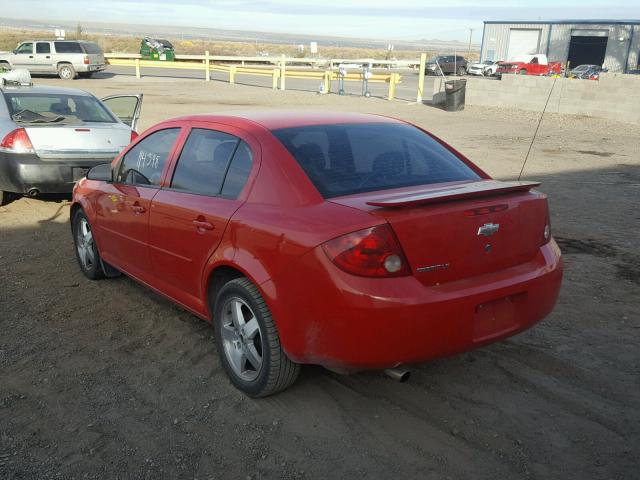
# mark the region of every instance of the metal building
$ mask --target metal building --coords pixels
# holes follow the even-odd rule
[[[526,22],[500,21],[485,21],[484,26],[481,53],[481,60],[513,60],[518,56],[537,53],[545,53],[550,61],[569,62],[570,68],[583,64],[603,65],[612,72],[624,73],[639,68],[640,52],[640,20],[568,20],[564,21],[538,21]]]

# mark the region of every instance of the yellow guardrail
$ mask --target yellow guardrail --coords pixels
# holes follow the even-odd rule
[[[272,77],[272,88],[285,90],[286,78],[316,80],[322,83],[321,94],[330,93],[331,82],[339,80],[364,82],[365,71],[348,72],[344,75],[334,69],[318,70],[287,69],[287,64],[292,60],[304,63],[306,59],[292,59],[281,57],[277,66],[243,66],[243,62],[251,61],[255,57],[232,57],[210,56],[207,51],[204,56],[196,55],[182,55],[181,61],[169,62],[142,60],[139,54],[106,54],[107,63],[116,66],[135,67],[136,78],[141,78],[141,69],[145,67],[175,69],[197,70],[204,71],[206,81],[210,81],[210,72],[221,72],[229,74],[229,84],[234,84],[237,76],[242,75],[267,76]],[[367,81],[371,83],[389,83],[388,100],[394,99],[396,85],[401,83],[401,77],[399,73],[369,73]],[[211,62],[222,60],[236,62],[232,64],[216,63]],[[264,57],[256,57],[264,61]]]

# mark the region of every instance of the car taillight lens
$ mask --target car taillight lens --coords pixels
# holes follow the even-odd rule
[[[133,130],[131,131],[130,142],[132,142],[137,139],[139,135],[138,134],[136,131]]]
[[[85,55],[83,61],[85,65],[88,65],[90,63],[89,58],[87,55]]]
[[[0,144],[0,146],[3,150],[15,153],[34,153],[34,149],[30,139],[25,129],[23,128],[19,128],[12,131],[6,135]]]
[[[380,225],[344,235],[329,241],[322,245],[324,252],[333,263],[341,269],[350,274],[367,277],[394,277],[410,275],[410,269],[399,243],[390,226],[386,225]]]

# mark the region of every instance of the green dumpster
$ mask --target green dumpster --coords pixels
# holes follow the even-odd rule
[[[174,47],[168,40],[160,39],[154,39],[146,36],[141,42],[140,53],[142,59],[145,60],[170,61],[174,61],[175,57]]]

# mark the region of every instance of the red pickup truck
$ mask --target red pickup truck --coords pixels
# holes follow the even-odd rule
[[[561,74],[562,67],[560,62],[548,62],[546,55],[542,54],[537,54],[533,55],[526,55],[521,57],[514,61],[501,62],[496,72],[498,75],[512,73],[526,75],[539,75],[537,76],[556,74]]]

